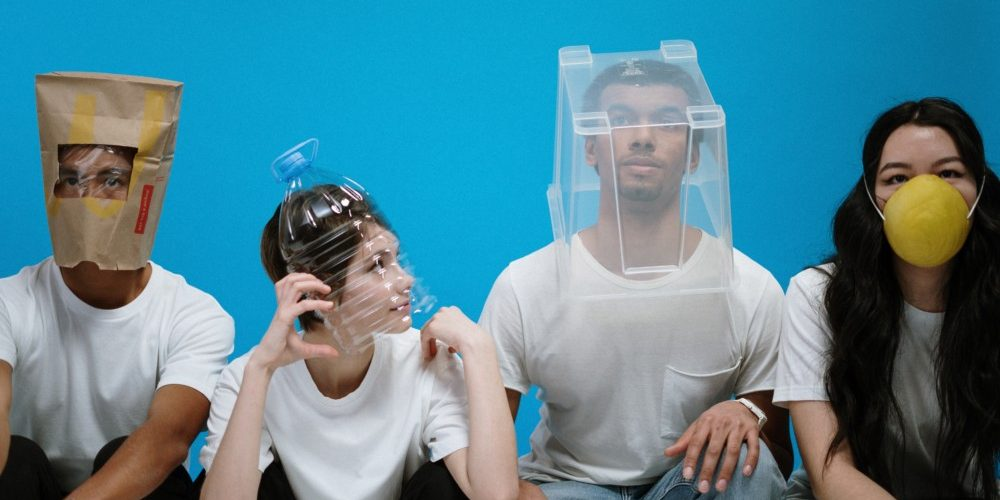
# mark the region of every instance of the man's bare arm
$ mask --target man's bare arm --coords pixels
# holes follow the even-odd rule
[[[538,486],[528,481],[521,479],[519,482],[519,492],[518,497],[522,500],[541,500],[546,498]],[[512,417],[515,421],[517,415],[522,394],[520,392],[507,388],[506,393],[509,407],[511,411]]]
[[[10,440],[11,437],[9,423],[10,410],[12,397],[12,369],[11,365],[4,361],[0,361],[0,473],[4,470],[8,459]]]
[[[506,389],[507,400],[509,405],[512,416],[512,419],[516,421],[517,414],[521,397],[521,393],[511,389]]]
[[[205,424],[208,415],[209,401],[203,394],[193,388],[181,385],[168,385],[156,390],[146,421],[133,432],[100,470],[70,494],[70,499],[99,498],[140,498],[146,496],[158,487],[172,471],[186,459],[190,445]]]
[[[768,419],[762,431],[762,435],[786,480],[792,472],[794,461],[789,427],[790,423],[788,410],[772,404],[773,391],[760,391],[739,396],[749,400],[764,412]]]

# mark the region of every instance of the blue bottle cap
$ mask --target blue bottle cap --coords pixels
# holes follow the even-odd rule
[[[276,158],[271,165],[271,169],[274,176],[278,182],[286,183],[295,178],[300,176],[312,165],[318,151],[318,140],[313,137],[295,146]],[[312,153],[309,158],[302,154],[302,150],[309,145],[313,146]]]

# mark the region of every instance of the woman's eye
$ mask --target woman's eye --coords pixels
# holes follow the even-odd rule
[[[960,172],[952,169],[947,169],[949,170],[944,170],[938,173],[939,177],[946,179],[951,179],[960,178],[964,175]]]
[[[122,185],[121,179],[118,177],[109,177],[105,180],[104,185],[108,187],[117,187]]]
[[[898,184],[906,182],[909,179],[904,175],[898,174],[892,176],[886,180],[886,184]]]

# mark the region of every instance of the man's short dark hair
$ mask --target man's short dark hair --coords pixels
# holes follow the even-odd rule
[[[605,88],[615,84],[641,86],[666,85],[677,87],[685,92],[691,105],[697,105],[701,104],[702,97],[694,80],[691,75],[676,65],[655,60],[641,59],[629,59],[613,65],[605,69],[596,76],[588,87],[583,98],[583,106],[585,112],[601,111],[600,106],[601,95]]]

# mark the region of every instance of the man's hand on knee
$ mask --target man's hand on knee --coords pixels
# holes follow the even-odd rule
[[[702,493],[708,493],[711,488],[711,481],[718,467],[718,479],[715,485],[716,491],[723,492],[728,486],[739,461],[741,447],[745,441],[748,449],[742,474],[748,476],[752,474],[759,457],[759,440],[758,419],[743,405],[736,401],[724,401],[713,406],[707,410],[694,422],[686,430],[674,444],[664,450],[664,454],[669,457],[677,456],[684,453],[682,476],[688,480],[693,480],[699,457],[704,453],[701,470],[695,484],[696,488]]]

